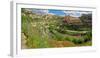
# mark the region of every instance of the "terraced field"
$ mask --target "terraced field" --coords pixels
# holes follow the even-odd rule
[[[23,49],[38,48],[49,48],[64,47],[69,47],[84,46],[91,46],[92,44],[92,28],[89,24],[88,28],[86,24],[86,27],[85,24],[83,24],[85,22],[81,22],[82,25],[78,24],[80,25],[74,25],[74,23],[69,24],[63,21],[64,19],[64,17],[55,15],[48,14],[46,15],[38,15],[34,13],[33,13],[30,11],[28,11],[24,9],[22,9],[21,20],[21,48]],[[81,21],[81,19],[79,20]]]

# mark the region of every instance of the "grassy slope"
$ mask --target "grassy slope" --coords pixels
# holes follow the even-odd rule
[[[53,21],[52,19],[48,20],[46,20],[42,19],[46,17],[39,16],[41,17],[39,18],[34,18],[35,16],[35,14],[33,18],[27,15],[25,16],[22,15],[22,32],[26,37],[26,43],[23,45],[25,45],[29,48],[41,48],[56,47],[68,47],[72,46],[70,47],[75,46],[86,46],[91,45],[91,41],[84,42],[84,38],[82,37],[76,37],[72,35],[83,33],[87,33],[85,31],[83,32],[68,30],[66,30],[66,34],[62,34],[55,30],[57,26],[59,20],[58,20],[59,16],[58,18],[53,17]],[[53,28],[52,29],[48,29],[48,26],[52,27],[53,25]],[[36,27],[35,25],[36,22]],[[58,21],[56,21],[57,19]],[[40,22],[42,23],[39,23]],[[22,36],[23,38],[23,35]]]

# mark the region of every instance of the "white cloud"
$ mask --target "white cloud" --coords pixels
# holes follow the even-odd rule
[[[93,12],[89,11],[84,11],[72,10],[66,10],[62,12],[66,13],[64,14],[67,15],[74,16],[75,17],[79,17],[83,14],[89,14]],[[45,9],[39,9],[27,8],[27,9],[32,11],[34,13],[42,15],[49,14],[55,15],[57,14],[51,13],[49,13],[49,10]],[[63,14],[62,16],[64,16]]]
[[[32,12],[38,14],[42,15],[47,14],[48,14],[48,10],[42,9],[32,9]]]
[[[67,11],[62,11],[67,15],[74,16],[75,17],[79,17],[83,14],[90,14],[92,12],[88,11],[79,11],[75,10],[77,11],[73,10],[65,10]]]
[[[81,16],[76,14],[80,14],[76,11],[68,10],[63,12],[67,15],[78,17],[79,16]]]
[[[52,13],[48,13],[48,14],[55,15],[57,14]]]
[[[91,14],[93,12],[89,11],[81,11],[78,13],[83,14]]]
[[[77,11],[65,10],[67,11],[62,11],[66,14],[69,14],[67,13],[72,14],[73,14]]]
[[[29,10],[33,12],[34,13],[42,15],[48,14],[55,15],[54,13],[49,13],[49,10],[45,9],[36,9],[30,8],[26,8],[26,10]]]

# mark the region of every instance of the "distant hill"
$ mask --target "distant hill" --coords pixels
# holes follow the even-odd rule
[[[65,16],[64,21],[65,22],[68,24],[81,25],[82,25],[82,21],[79,19],[81,18],[69,16]]]
[[[27,15],[31,17],[33,19],[46,20],[50,21],[53,20],[57,20],[62,21],[70,25],[82,25],[82,23],[80,19],[81,18],[70,16],[64,16],[66,17],[60,16],[49,14],[47,14],[43,15],[45,14],[41,15],[34,13],[32,13],[32,11],[28,9],[23,9],[22,14],[22,15],[26,16]]]

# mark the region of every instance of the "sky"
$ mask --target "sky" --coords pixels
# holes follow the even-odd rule
[[[49,9],[48,12],[51,14],[63,16],[66,14],[62,11],[64,10],[53,10]]]
[[[49,14],[61,16],[63,16],[67,15],[65,16],[69,15],[75,17],[79,17],[83,14],[91,14],[89,13],[93,14],[92,13],[91,11],[85,11],[73,10],[61,10],[49,9],[35,9],[31,8],[30,10],[32,10],[32,12],[38,14],[43,14],[41,15],[45,14]]]

